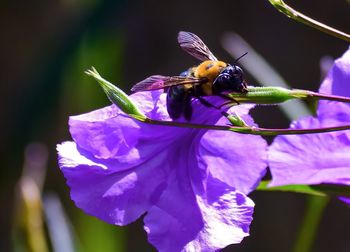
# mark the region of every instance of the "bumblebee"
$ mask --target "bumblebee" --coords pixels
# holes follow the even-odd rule
[[[215,95],[230,99],[224,94],[230,92],[247,93],[247,85],[243,77],[243,71],[236,63],[237,59],[233,65],[218,60],[200,38],[193,33],[181,31],[178,35],[178,43],[182,49],[197,59],[203,61],[199,65],[188,69],[178,76],[170,76],[154,75],[134,85],[131,90],[134,92],[155,90],[158,89],[164,89],[168,92],[166,101],[168,113],[172,119],[177,119],[183,115],[187,121],[191,121],[192,111],[191,103],[193,99],[197,99],[204,105],[210,107],[215,107],[201,97]]]

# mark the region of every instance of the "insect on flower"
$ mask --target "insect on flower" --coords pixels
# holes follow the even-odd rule
[[[204,106],[218,108],[201,97],[206,96],[216,95],[226,99],[233,100],[224,95],[228,92],[247,93],[247,85],[243,77],[243,71],[239,66],[235,64],[243,55],[236,60],[232,65],[218,60],[200,38],[193,33],[181,31],[178,35],[178,42],[182,49],[194,57],[202,61],[198,66],[192,67],[182,73],[178,76],[171,76],[153,75],[134,85],[131,90],[134,92],[155,90],[163,88],[167,90],[167,101],[166,99],[167,111],[172,119],[178,119],[182,114],[187,121],[191,121],[192,111],[191,103],[193,98],[197,98]]]

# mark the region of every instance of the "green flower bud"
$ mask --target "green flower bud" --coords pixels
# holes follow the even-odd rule
[[[138,108],[129,98],[127,94],[126,94],[120,89],[106,80],[102,78],[95,68],[90,69],[92,70],[87,70],[85,73],[88,75],[93,77],[100,85],[111,102],[116,105],[125,113],[131,116],[139,118],[139,120],[146,118],[146,117]]]
[[[256,87],[248,86],[248,93],[231,93],[227,96],[233,100],[233,101],[241,103],[267,104],[276,104],[281,103],[287,101],[291,99],[304,99],[308,97],[308,91],[300,90],[289,90],[285,88],[277,87]]]

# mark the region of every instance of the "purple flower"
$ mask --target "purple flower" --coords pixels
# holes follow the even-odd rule
[[[291,184],[313,184],[328,183],[346,185],[350,185],[350,132],[347,130],[338,132],[304,135],[278,136],[275,139],[269,150],[269,164],[273,178],[270,185],[273,186]],[[317,114],[318,118],[308,117],[292,123],[291,128],[315,128],[331,126],[338,126],[350,123],[350,108],[348,104],[336,102],[325,101],[321,101],[318,108]],[[334,65],[321,85],[320,92],[323,93],[350,97],[350,49],[343,56],[335,61]]]
[[[74,142],[65,142],[58,146],[59,164],[71,190],[71,197],[77,206],[87,213],[109,223],[117,225],[127,225],[147,213],[144,219],[145,227],[150,242],[160,251],[213,251],[234,243],[238,243],[249,234],[249,226],[251,222],[254,204],[246,195],[254,189],[265,172],[267,161],[267,146],[265,140],[258,136],[237,134],[232,132],[216,131],[150,125],[131,119],[120,111],[116,106],[112,105],[86,114],[70,117],[69,126]],[[165,105],[165,95],[160,91],[135,93],[130,97],[148,117],[160,120],[170,120]],[[203,106],[198,101],[194,101],[192,122],[202,124],[226,124],[227,120],[221,117],[217,111]],[[231,108],[246,121],[253,123],[248,114],[251,105],[242,105]],[[207,97],[211,103],[218,103],[218,97]]]

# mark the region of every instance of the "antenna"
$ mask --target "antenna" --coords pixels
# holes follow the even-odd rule
[[[233,64],[235,64],[242,58],[248,54],[248,52],[245,53],[236,59]]]

